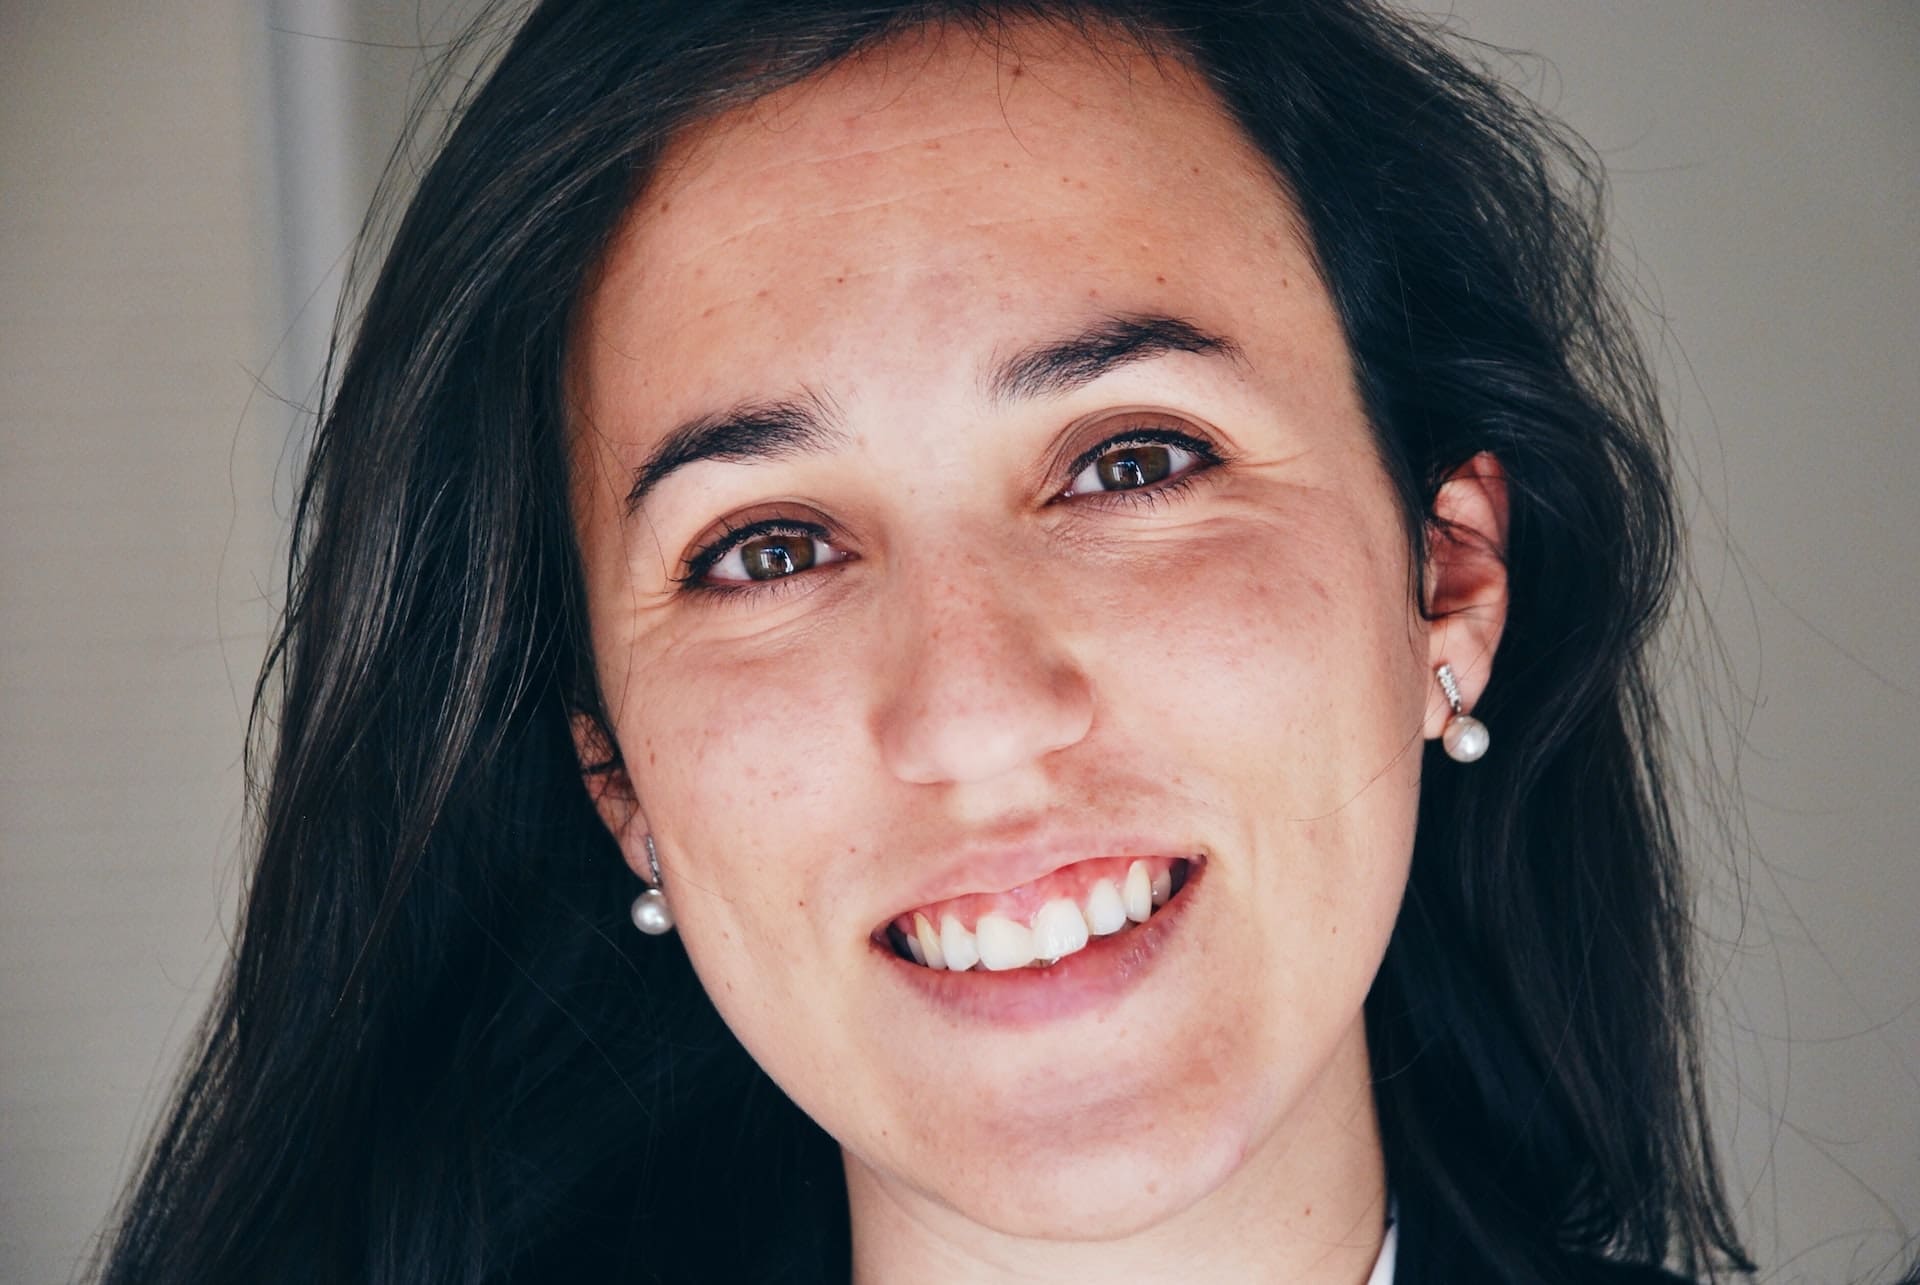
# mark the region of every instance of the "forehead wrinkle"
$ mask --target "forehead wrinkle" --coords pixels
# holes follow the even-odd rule
[[[1000,75],[990,104],[967,92],[966,72],[914,71],[911,81],[892,94],[876,94],[874,105],[830,115],[835,90],[857,87],[864,59],[857,57],[689,130],[672,144],[659,172],[673,176],[648,195],[647,203],[701,198],[717,187],[781,193],[781,216],[790,218],[792,205],[812,186],[833,195],[843,187],[842,170],[865,171],[901,153],[923,158],[949,189],[968,186],[963,180],[1005,168],[1008,150],[968,148],[962,144],[977,136],[995,137],[1016,148],[1023,163],[1061,162],[1085,167],[1091,160],[1063,136],[1038,153],[1010,107],[1011,92]],[[792,156],[794,135],[819,137],[829,131],[900,133],[899,112],[925,112],[937,106],[944,122],[902,138],[889,137],[829,151],[823,138],[810,155]],[[1110,56],[1100,58],[1128,115],[1152,125],[1155,114],[1141,110],[1142,80],[1133,66],[1115,67]],[[1036,73],[1051,61],[1017,58],[1021,70],[1035,70],[1033,89],[1076,110],[1096,111],[1102,106],[1048,83]],[[1180,85],[1156,59],[1155,66],[1173,101],[1189,107],[1197,105],[1192,86]],[[967,173],[958,175],[944,145],[951,141],[962,155],[981,151]],[[945,125],[956,109],[991,111],[991,120]],[[1061,31],[1062,41],[1098,53],[1081,33]],[[743,163],[742,151],[772,153],[757,163]],[[783,101],[791,96],[801,96],[789,110]],[[769,120],[784,110],[790,111],[786,119]],[[946,91],[955,85],[963,91],[958,97]],[[737,172],[716,175],[731,164]]]
[[[749,122],[703,128],[681,146],[693,149],[692,154],[662,161],[662,173],[671,172],[672,178],[657,186],[651,197],[671,200],[701,195],[711,187],[748,186],[761,190],[791,192],[782,176],[795,171],[808,175],[843,169],[872,169],[877,162],[901,153],[923,157],[929,166],[937,165],[946,172],[954,168],[944,146],[976,134],[1001,132],[993,125],[950,127],[892,142],[875,141],[835,152],[794,155],[791,134],[825,126],[824,122],[797,122],[786,131],[775,131]],[[747,164],[741,157],[759,149],[772,152],[765,160]],[[898,127],[874,112],[875,128],[895,131]],[[729,159],[741,167],[738,173],[715,177]],[[827,178],[814,178],[813,185],[826,189],[834,186]],[[846,119],[849,126],[860,116]]]
[[[995,254],[979,255],[981,243],[1008,231],[1009,252],[1026,253],[1049,238],[1070,246],[1080,239],[1062,219],[1091,213],[1103,228],[1126,227],[1140,242],[1124,254],[1104,253],[1081,267],[1082,284],[1107,288],[1106,269],[1123,269],[1146,249],[1166,257],[1169,277],[1183,270],[1182,223],[1197,216],[1273,225],[1306,245],[1284,191],[1217,99],[1180,77],[1162,79],[1176,64],[1114,78],[1111,92],[1093,91],[1079,115],[1041,115],[1030,131],[1005,118],[1002,101],[977,93],[955,101],[974,118],[947,128],[928,128],[923,103],[853,88],[853,115],[838,87],[822,79],[776,124],[748,118],[705,128],[688,144],[699,162],[675,167],[631,211],[628,240],[612,254],[630,303],[619,311],[669,332],[748,308],[766,313],[760,330],[785,343],[798,325],[817,325],[816,309],[854,306],[799,287],[810,281],[886,283],[896,297],[917,279],[958,269],[982,281],[981,305],[991,305]],[[1234,179],[1226,196],[1254,196],[1258,212],[1231,198],[1198,208],[1178,181],[1164,199],[1139,199],[1186,174],[1186,164],[1172,165],[1162,145],[1175,133],[1211,156],[1224,141],[1229,153],[1208,165],[1212,177]],[[889,262],[888,246],[895,237],[917,240],[931,222],[953,243],[922,256],[911,275]],[[1092,185],[1032,181],[1053,159],[1077,169]],[[1080,104],[1049,74],[1025,102]],[[1093,144],[1070,156],[1078,120],[1093,132]],[[1125,108],[1163,97],[1175,110],[1160,114]],[[1006,185],[980,183],[1005,171],[1010,158],[1023,173]],[[849,148],[846,134],[870,127],[878,137]],[[814,145],[801,158],[772,151],[787,144]],[[837,175],[866,180],[866,193],[828,179]],[[717,234],[714,225],[745,215],[748,221]],[[982,197],[996,197],[1005,209],[981,210]],[[872,196],[886,182],[908,190]],[[1124,121],[1101,107],[1118,101]],[[945,78],[935,71],[925,79],[937,89]],[[926,147],[935,141],[953,143],[950,152]]]
[[[756,178],[785,166],[802,165],[825,170],[842,166],[869,167],[873,162],[903,152],[916,155],[925,154],[930,163],[938,158],[933,155],[944,151],[946,142],[966,139],[974,135],[1007,133],[1011,138],[1013,129],[1008,125],[982,124],[948,127],[892,142],[863,144],[844,151],[801,158],[783,157],[771,160],[765,165],[748,172],[748,176]],[[850,128],[865,116],[847,117],[844,123]],[[743,127],[731,137],[748,132]],[[870,114],[877,119],[881,114],[877,111]]]
[[[992,120],[957,122],[954,115],[971,107],[964,70],[947,76],[945,85],[928,87],[926,82],[940,73],[916,72],[911,82],[890,93],[871,92],[867,103],[834,102],[837,96],[860,94],[861,59],[857,56],[686,129],[670,141],[655,170],[678,181],[697,181],[710,175],[719,152],[761,152],[767,158],[744,174],[752,180],[793,164],[820,166],[848,165],[902,151],[940,153],[946,144],[980,134],[1005,134],[1018,146],[1011,122],[1006,117],[1004,96],[996,95]],[[933,115],[935,119],[903,138],[902,112]],[[892,139],[830,144],[828,132],[841,137],[881,132]],[[795,136],[814,140],[808,156],[793,157]]]
[[[1057,22],[1018,23],[983,40],[978,32],[931,29],[904,34],[690,129],[671,145],[636,232],[645,241],[651,224],[669,261],[676,241],[699,232],[662,208],[680,203],[732,205],[751,220],[721,236],[684,244],[687,258],[725,253],[775,223],[792,224],[883,212],[915,200],[950,200],[957,190],[976,204],[1004,186],[980,181],[1007,169],[1010,158],[1024,167],[1057,163],[1088,171],[1134,173],[1138,166],[1081,143],[1073,118],[1090,114],[1097,143],[1111,145],[1115,114],[1178,152],[1191,133],[1190,112],[1201,109],[1235,136],[1236,151],[1251,150],[1222,103],[1180,58],[1144,48],[1118,31],[1113,44]],[[895,196],[843,204],[851,187],[871,179],[909,188]],[[1101,71],[1096,87],[1073,92],[1055,77],[1090,65]],[[972,71],[984,57],[996,64],[990,86]],[[1067,209],[1064,190],[1048,206]],[[906,167],[888,171],[888,161],[903,159]]]
[[[790,207],[798,193],[804,201],[810,189],[837,195],[851,178],[863,180],[878,172],[889,180],[894,175],[923,180],[913,185],[923,189],[932,180],[950,188],[964,188],[966,181],[1004,169],[1008,153],[961,145],[975,136],[1005,136],[1020,147],[1020,161],[1036,161],[1032,149],[1022,144],[1009,125],[970,125],[919,134],[893,142],[878,140],[837,153],[795,155],[788,135],[764,136],[768,142],[780,142],[781,152],[761,162],[750,158],[755,132],[740,126],[707,139],[705,162],[696,174],[678,173],[652,193],[654,202],[707,198],[715,188],[746,188],[757,194],[777,194],[780,207]],[[876,116],[875,129],[895,133],[900,125]],[[904,155],[909,165],[887,171],[885,162]],[[1085,158],[1062,158],[1084,164]]]
[[[957,165],[944,158],[898,172],[862,175],[857,181],[821,182],[804,161],[791,160],[661,194],[673,209],[643,211],[634,230],[636,240],[666,258],[708,256],[775,228],[799,238],[803,229],[865,215],[879,217],[896,210],[915,220],[934,220],[943,226],[967,228],[1034,222],[1051,217],[1075,217],[1094,207],[1103,219],[1152,223],[1135,212],[1134,201],[1153,188],[1139,172],[1098,157],[1059,162],[1074,167],[1082,181],[1069,184],[1070,173],[1060,173],[1055,181],[1010,189],[1000,182],[1008,167],[1004,156],[988,155]],[[748,219],[710,238],[690,243],[688,235],[703,224],[678,217],[684,200],[688,205],[730,204]],[[728,193],[743,188],[753,191],[752,204],[731,199]],[[1048,160],[1026,157],[1023,164],[1045,167]],[[799,170],[799,176],[790,182],[774,177]],[[989,203],[1002,207],[983,216],[980,207]],[[885,195],[869,194],[884,186]]]
[[[968,195],[973,189],[962,179],[952,179],[942,185],[853,203],[800,211],[789,206],[701,241],[677,244],[674,229],[656,227],[664,243],[659,246],[673,273],[682,273],[708,259],[737,260],[733,251],[761,240],[766,233],[775,232],[774,242],[802,241],[813,247],[822,239],[810,229],[866,215],[890,223],[896,220],[883,217],[896,210],[901,221],[935,222],[944,228],[972,232],[1033,225],[1076,216],[1074,201],[1055,198],[1043,209],[1008,210],[1001,214],[956,219],[939,207],[946,198]],[[894,274],[888,269],[857,267],[850,263],[841,272],[822,272],[823,276],[865,277]],[[884,244],[885,232],[872,230],[865,251]]]

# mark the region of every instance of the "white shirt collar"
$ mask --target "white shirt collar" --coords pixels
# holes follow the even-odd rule
[[[1379,1255],[1366,1285],[1392,1285],[1395,1274],[1397,1247],[1397,1210],[1393,1201],[1389,1201],[1388,1224]]]

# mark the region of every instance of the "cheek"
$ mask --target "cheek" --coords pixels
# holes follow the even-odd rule
[[[1264,959],[1290,1000],[1277,1011],[1301,1012],[1364,992],[1397,915],[1417,816],[1423,696],[1404,555],[1390,520],[1365,520],[1337,493],[1290,496],[1284,506],[1225,525],[1103,612],[1099,668],[1112,743],[1126,752],[1145,752],[1178,790],[1226,825],[1220,841],[1251,859],[1218,871],[1247,899],[1258,927],[1245,947]]]
[[[1279,520],[1269,511],[1216,523],[1173,556],[1143,561],[1122,594],[1110,595],[1088,615],[1100,621],[1095,639],[1102,709],[1123,726],[1187,747],[1186,757],[1223,781],[1264,784],[1272,804],[1302,817],[1335,814],[1402,758],[1417,740],[1422,710],[1404,556],[1339,495],[1307,493],[1289,499]]]
[[[725,648],[706,647],[704,656],[669,653],[649,656],[637,671],[657,675],[656,692],[635,704],[626,722],[643,745],[633,779],[650,823],[666,838],[679,865],[690,950],[710,937],[749,964],[783,972],[800,952],[829,945],[811,938],[843,890],[828,872],[845,854],[849,835],[861,832],[860,800],[874,795],[854,778],[869,757],[847,740],[854,725],[845,714],[866,701],[855,672],[825,664],[813,648],[799,646],[729,660]]]
[[[635,786],[662,843],[662,859],[682,942],[702,984],[724,1020],[758,1062],[792,1092],[832,1076],[831,1051],[816,1034],[844,1025],[843,997],[832,988],[809,984],[845,962],[850,943],[832,903],[845,893],[827,871],[846,853],[858,798],[835,765],[846,761],[846,746],[835,742],[835,717],[856,699],[840,678],[797,655],[786,661],[764,657],[741,664],[680,663],[670,656],[635,660],[641,671],[663,676],[657,696],[633,706],[627,721],[643,745]]]

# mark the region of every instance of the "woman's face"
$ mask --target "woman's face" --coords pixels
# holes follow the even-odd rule
[[[1017,55],[958,36],[896,47],[788,90],[681,141],[630,216],[580,316],[575,345],[576,497],[597,665],[624,768],[598,800],[636,870],[652,833],[683,943],[712,999],[754,1058],[845,1147],[852,1193],[1025,1235],[1111,1236],[1142,1228],[1255,1174],[1378,1175],[1361,1010],[1401,900],[1413,841],[1421,737],[1434,731],[1430,628],[1412,601],[1402,521],[1363,415],[1342,334],[1286,198],[1214,102],[1166,68],[1028,31]],[[919,910],[942,956],[989,955],[969,971],[936,970],[899,953]]]

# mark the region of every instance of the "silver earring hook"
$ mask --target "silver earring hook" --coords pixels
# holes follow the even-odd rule
[[[633,901],[630,908],[630,916],[636,928],[650,936],[662,935],[672,930],[675,922],[663,890],[661,872],[655,845],[649,832],[644,838],[648,866],[652,882]]]
[[[656,848],[650,833],[643,837],[647,854],[647,859],[653,886],[657,888],[664,886]]]

